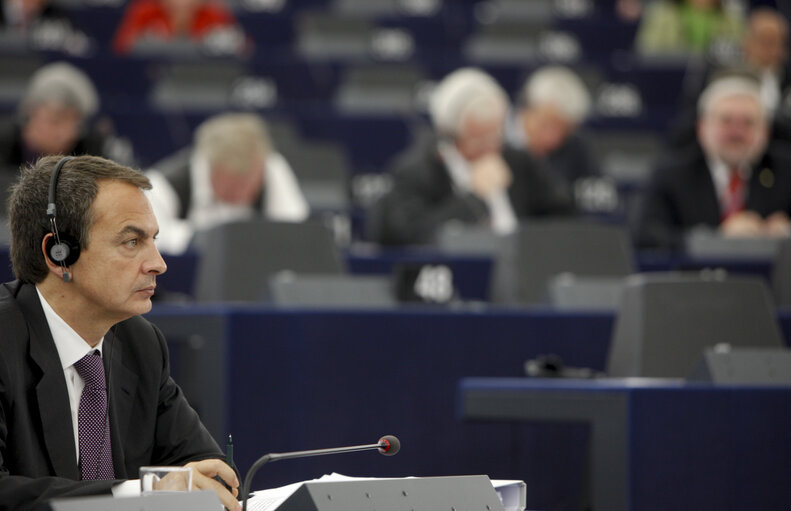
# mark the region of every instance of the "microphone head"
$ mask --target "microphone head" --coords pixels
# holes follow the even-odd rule
[[[389,456],[395,455],[399,452],[400,448],[400,442],[398,438],[392,435],[386,435],[379,440],[379,452],[384,455]]]

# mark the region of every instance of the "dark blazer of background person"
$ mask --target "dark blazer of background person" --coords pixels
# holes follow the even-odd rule
[[[80,481],[68,394],[63,369],[34,285],[15,282],[0,285],[0,471],[0,509],[25,510],[52,498],[92,494],[110,493],[119,480]],[[169,375],[169,360],[164,338],[157,328],[141,317],[136,316],[115,325],[105,336],[103,355],[108,382],[109,415],[115,475],[120,479],[137,479],[139,467],[147,465],[182,465],[190,461],[222,457],[221,451]]]
[[[0,125],[0,208],[0,218],[7,215],[7,203],[10,187],[16,180],[21,166],[27,163],[33,163],[39,155],[26,155],[19,122],[12,120]],[[73,155],[91,154],[106,155],[111,158],[115,155],[108,154],[108,138],[94,129],[86,129],[76,141],[69,153]]]
[[[720,205],[708,165],[702,149],[697,145],[681,152],[669,155],[655,168],[647,186],[638,218],[636,237],[637,244],[643,247],[656,247],[676,249],[682,248],[684,233],[691,228],[702,225],[716,229],[720,225],[721,217]],[[744,209],[756,212],[764,218],[778,210],[791,215],[791,151],[779,144],[771,144],[759,163],[753,166],[747,189]]]
[[[430,243],[441,225],[453,220],[471,224],[488,221],[489,213],[486,203],[474,194],[455,192],[448,170],[437,149],[437,140],[433,138],[412,148],[396,160],[393,169],[393,189],[372,208],[369,217],[369,236],[371,240],[386,245],[400,245]],[[570,214],[573,210],[573,200],[566,187],[552,178],[525,152],[505,147],[502,154],[512,173],[512,182],[508,189],[508,195],[516,217],[520,219],[533,216]]]

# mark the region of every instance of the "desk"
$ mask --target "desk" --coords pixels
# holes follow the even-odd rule
[[[402,453],[392,458],[362,454],[289,461],[266,467],[259,476],[259,486],[274,486],[314,477],[333,471],[355,475],[395,476],[487,473],[494,478],[525,478],[531,485],[527,502],[532,509],[558,509],[558,500],[581,493],[588,429],[582,422],[569,424],[463,423],[456,417],[456,396],[459,379],[472,376],[521,377],[524,361],[540,354],[556,353],[569,365],[604,369],[615,316],[605,313],[565,313],[539,308],[516,310],[484,308],[458,310],[436,309],[410,309],[394,311],[282,309],[261,305],[194,305],[186,307],[158,304],[147,317],[162,328],[171,347],[174,376],[220,442],[229,431],[235,439],[238,466],[244,471],[263,453],[369,443],[388,433],[402,438]],[[780,322],[791,333],[791,314],[780,315]],[[529,464],[536,459],[543,460],[537,469]]]
[[[722,386],[667,380],[547,380],[484,378],[463,379],[459,386],[460,414],[464,419],[478,421],[584,421],[591,426],[590,459],[593,509],[598,511],[692,509],[698,510],[787,509],[791,503],[791,444],[788,440],[791,429],[791,387]]]
[[[258,456],[269,453],[375,442],[382,434],[394,434],[402,440],[402,451],[392,459],[369,453],[289,461],[265,467],[257,478],[258,486],[274,486],[315,477],[334,471],[355,475],[392,476],[426,476],[485,473],[503,479],[518,476],[519,432],[508,424],[463,424],[456,418],[454,397],[458,380],[466,376],[518,376],[523,374],[523,361],[543,353],[555,352],[571,365],[604,367],[613,318],[606,314],[559,314],[545,311],[455,310],[282,310],[264,306],[230,306],[210,305],[186,307],[158,304],[146,317],[162,328],[173,351],[174,378],[182,384],[188,397],[212,427],[211,431],[219,440],[229,432],[233,434],[238,466],[244,473]],[[569,446],[570,457],[578,449]]]

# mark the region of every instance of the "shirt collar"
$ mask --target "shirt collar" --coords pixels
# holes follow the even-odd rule
[[[37,286],[36,290],[58,353],[63,369],[68,368],[81,359],[90,352],[98,349],[101,355],[103,346],[104,336],[94,349],[70,326],[58,315],[43,296]]]

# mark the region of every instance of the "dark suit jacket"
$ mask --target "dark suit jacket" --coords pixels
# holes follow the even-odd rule
[[[689,229],[700,225],[716,228],[720,225],[721,210],[704,152],[697,146],[684,152],[673,154],[656,167],[646,189],[638,219],[636,238],[638,245],[645,247],[682,248],[684,233]],[[791,152],[780,146],[770,147],[760,162],[753,168],[748,187],[745,207],[765,217],[777,211],[784,211],[791,216]]]
[[[439,227],[451,220],[472,224],[488,221],[488,208],[482,200],[473,194],[456,192],[447,169],[437,150],[437,140],[431,139],[422,144],[414,147],[396,160],[393,171],[393,189],[379,201],[370,212],[368,230],[371,240],[387,245],[401,245],[426,243],[431,242]],[[507,192],[517,218],[558,214],[567,214],[573,211],[573,201],[567,188],[544,172],[526,152],[505,148],[502,155],[512,171],[513,181]]]
[[[138,467],[146,465],[180,465],[193,460],[222,457],[221,451],[169,375],[168,351],[163,336],[157,328],[141,317],[134,317],[118,324],[105,336],[103,357],[108,380],[109,414],[115,473],[118,481],[80,481],[66,383],[59,357],[34,286],[16,281],[0,285],[0,452],[0,510],[26,510],[55,497],[108,493],[121,479],[138,478]]]
[[[7,213],[7,199],[10,192],[10,188],[16,180],[21,166],[27,163],[35,163],[35,158],[25,154],[20,125],[15,120],[0,124],[0,208],[0,217],[5,217]],[[87,154],[107,157],[111,159],[113,155],[107,153],[106,149],[107,143],[107,137],[94,130],[88,130],[79,137],[70,153],[74,155],[82,155]]]

